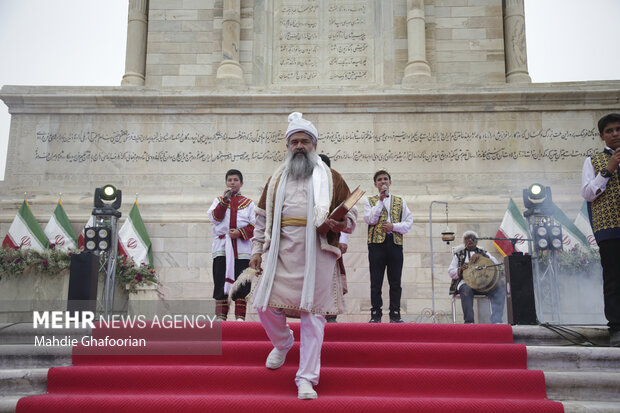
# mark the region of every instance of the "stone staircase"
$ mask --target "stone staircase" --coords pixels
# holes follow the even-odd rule
[[[598,327],[569,327],[570,331],[555,331],[539,326],[513,326],[514,342],[527,345],[528,361],[528,368],[545,371],[547,394],[550,399],[562,402],[567,413],[603,413],[620,412],[620,348],[614,348],[599,346],[608,342],[607,328]],[[55,366],[71,365],[71,350],[67,347],[35,347],[30,325],[24,324],[0,325],[0,413],[14,413],[17,401],[22,397],[46,392],[48,368]],[[89,335],[89,330],[75,330],[56,332],[56,336],[71,336],[79,339],[85,335]],[[53,330],[47,330],[38,334],[54,335]]]

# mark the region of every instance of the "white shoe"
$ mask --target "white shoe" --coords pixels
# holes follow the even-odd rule
[[[266,360],[265,364],[267,368],[272,369],[278,369],[284,364],[288,350],[278,350],[277,348],[273,348],[269,354]]]
[[[298,398],[304,400],[316,399],[318,397],[317,393],[313,388],[312,384],[308,381],[304,379],[300,379],[298,386]]]

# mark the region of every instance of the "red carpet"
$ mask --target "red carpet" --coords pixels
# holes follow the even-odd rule
[[[526,370],[526,346],[512,344],[512,331],[509,325],[356,324],[327,324],[322,355],[321,383],[316,387],[319,399],[310,401],[298,400],[294,380],[299,358],[299,343],[289,352],[285,366],[275,371],[265,369],[264,362],[271,347],[259,323],[225,322],[222,326],[222,355],[115,355],[89,354],[81,349],[74,350],[73,366],[53,368],[48,372],[48,394],[20,399],[17,413],[30,412],[237,412],[265,413],[288,412],[462,412],[563,412],[562,404],[547,400],[543,372]],[[190,331],[173,337],[167,337],[153,347],[184,349],[197,346],[196,333]],[[111,336],[119,331],[98,329],[96,337]],[[299,324],[292,324],[297,340]]]

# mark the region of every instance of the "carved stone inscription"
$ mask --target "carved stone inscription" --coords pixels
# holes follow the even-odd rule
[[[366,84],[374,81],[374,42],[373,38],[375,18],[372,0],[359,1],[345,0],[277,0],[276,5],[276,24],[274,28],[274,83],[288,85],[331,84]]]
[[[576,131],[545,129],[541,130],[520,130],[514,131],[500,130],[477,132],[455,130],[449,132],[391,131],[378,134],[370,130],[355,130],[344,132],[326,131],[321,133],[322,151],[335,161],[374,162],[411,162],[422,163],[445,162],[518,160],[549,161],[554,162],[572,159],[583,159],[596,151],[595,147],[596,131],[592,129],[584,129]],[[212,134],[184,131],[173,133],[159,133],[141,134],[126,129],[107,132],[78,131],[66,133],[37,132],[33,156],[35,160],[63,164],[104,164],[110,161],[119,161],[124,164],[147,163],[182,164],[261,161],[282,162],[286,153],[283,149],[281,131],[216,131]],[[582,142],[587,139],[586,145],[575,146],[576,141]]]

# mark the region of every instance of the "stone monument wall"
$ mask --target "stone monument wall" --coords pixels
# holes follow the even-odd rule
[[[302,87],[326,88],[330,86],[367,89],[391,87],[401,84],[409,58],[408,23],[413,19],[411,9],[418,8],[423,23],[422,47],[426,49],[425,59],[432,70],[425,83],[489,84],[507,82],[504,58],[504,25],[502,0],[437,0],[415,1],[413,5],[404,0],[236,0],[239,4],[238,15],[239,41],[232,44],[244,85],[263,88]],[[226,13],[229,1],[214,1],[150,0],[148,8],[148,34],[146,52],[146,85],[151,87],[190,88],[220,87],[222,82],[218,80],[218,68],[223,60],[230,57],[223,40],[224,27],[229,18]],[[522,42],[524,48],[525,40],[521,24]]]
[[[167,298],[209,298],[211,294],[211,228],[205,213],[212,200],[224,190],[224,171],[233,167],[245,173],[244,195],[257,200],[269,175],[285,157],[284,133],[287,113],[297,109],[314,122],[320,133],[318,151],[330,155],[333,167],[341,172],[352,189],[357,185],[373,195],[372,176],[375,170],[386,167],[393,176],[393,193],[404,196],[414,215],[414,227],[405,238],[403,312],[409,320],[418,317],[432,302],[430,240],[432,229],[436,310],[450,312],[447,269],[451,258],[450,247],[440,242],[439,235],[445,228],[445,207],[436,205],[432,211],[428,208],[434,200],[449,202],[449,227],[459,235],[471,228],[483,236],[495,235],[511,195],[520,207],[522,190],[536,181],[552,187],[554,200],[572,219],[581,205],[580,184],[582,160],[602,145],[594,124],[602,114],[618,110],[619,82],[558,85],[531,85],[526,88],[471,89],[385,94],[315,95],[256,94],[244,97],[232,94],[169,93],[147,89],[139,91],[123,88],[74,88],[4,87],[1,95],[13,114],[6,177],[0,198],[0,230],[5,234],[26,192],[35,216],[45,225],[61,192],[64,206],[76,230],[81,230],[90,213],[94,188],[110,182],[124,191],[123,213],[125,218],[136,196],[152,242],[156,268],[164,283],[163,292]],[[344,260],[349,272],[348,321],[365,321],[370,306],[365,223],[361,217]],[[489,242],[481,244],[498,256]]]
[[[372,175],[382,167],[391,172],[394,193],[404,196],[414,215],[414,229],[404,237],[403,313],[409,321],[427,313],[433,302],[440,313],[450,313],[447,268],[451,259],[450,247],[440,242],[439,234],[446,226],[445,207],[432,201],[448,202],[450,228],[459,235],[470,228],[487,237],[495,235],[511,196],[521,206],[522,191],[535,181],[552,187],[554,200],[571,219],[583,204],[579,193],[583,160],[602,145],[594,125],[603,114],[620,110],[620,81],[532,85],[527,70],[523,0],[129,0],[126,71],[119,88],[4,86],[0,92],[12,115],[5,182],[0,183],[0,232],[5,235],[25,195],[41,224],[47,223],[59,196],[77,232],[81,230],[91,213],[94,189],[110,182],[123,191],[125,217],[136,198],[152,242],[156,269],[162,280],[165,298],[211,298],[211,227],[205,214],[214,197],[224,192],[224,172],[231,167],[244,172],[244,195],[257,200],[269,175],[284,160],[286,119],[289,112],[300,111],[317,126],[320,136],[318,152],[327,154],[352,188],[358,186],[373,195]],[[370,306],[366,227],[361,216],[344,260],[348,271],[347,315],[342,319],[366,322]],[[495,252],[488,241],[481,246]]]

